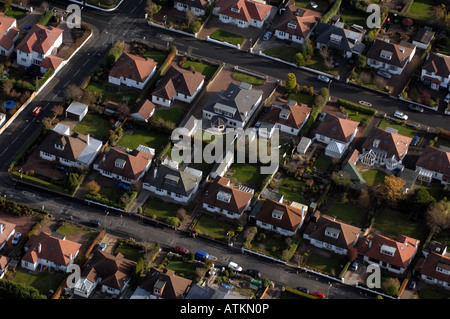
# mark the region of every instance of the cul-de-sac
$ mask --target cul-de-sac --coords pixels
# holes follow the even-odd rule
[[[225,300],[263,303],[266,309],[275,300],[352,299],[450,299],[450,175],[450,3],[438,0],[0,0],[0,299],[119,300],[172,299],[198,306],[193,300]]]

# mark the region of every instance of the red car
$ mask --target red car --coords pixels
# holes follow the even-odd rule
[[[42,111],[43,110],[42,107],[35,107],[32,112],[33,116],[38,116]]]
[[[186,248],[182,246],[179,245],[175,247],[175,252],[182,254],[188,254],[189,252],[190,251]]]
[[[326,297],[323,293],[319,292],[314,292],[310,295],[312,295],[319,298],[326,299]]]

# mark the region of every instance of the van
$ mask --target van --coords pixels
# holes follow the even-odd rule
[[[395,111],[394,116],[395,117],[403,120],[407,120],[408,118],[409,117],[405,114],[399,111]]]
[[[228,265],[228,268],[230,268],[235,271],[240,272],[242,271],[242,267],[238,265],[238,264],[234,262],[230,262]]]

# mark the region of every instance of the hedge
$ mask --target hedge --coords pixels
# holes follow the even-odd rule
[[[329,11],[324,14],[321,20],[321,22],[326,23],[328,23],[329,20],[338,13],[339,10],[342,2],[342,0],[336,0],[336,1],[333,5]]]
[[[371,115],[376,115],[377,111],[374,109],[362,106],[358,104],[353,103],[342,99],[338,99],[337,102],[337,103],[339,107],[342,106],[347,109],[351,109],[359,112]]]
[[[313,299],[319,299],[319,297],[314,296],[300,291],[296,289],[292,288],[286,285],[285,290],[286,291],[293,294],[306,298]]]
[[[53,15],[53,12],[49,10],[48,10],[41,16],[36,24],[43,25],[41,26],[46,26],[49,22]]]
[[[22,284],[13,282],[9,280],[4,279],[0,281],[0,297],[3,299],[47,299],[45,295],[40,294],[40,292],[36,288],[29,286],[25,286]]]
[[[99,195],[95,195],[87,194],[85,196],[86,199],[94,201],[99,203],[102,204],[121,209],[125,209],[126,210],[128,206],[132,203],[137,196],[138,192],[135,191],[131,193],[130,197],[130,201],[128,204],[120,203],[104,198]]]

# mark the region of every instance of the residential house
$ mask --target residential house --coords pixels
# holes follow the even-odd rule
[[[86,135],[77,133],[76,132],[70,133],[70,129],[67,125],[58,124],[53,130],[49,131],[44,140],[39,147],[41,158],[52,162],[58,162],[65,166],[78,168],[86,171],[93,162],[100,151],[102,146],[102,142],[93,138],[90,134]],[[61,133],[63,128],[65,128],[65,133]]]
[[[157,62],[150,58],[146,58],[124,52],[115,63],[109,73],[108,82],[117,85],[123,84],[129,87],[133,87],[142,90],[156,72]]]
[[[136,149],[132,150],[125,149],[118,147],[113,147],[105,154],[101,154],[97,159],[93,166],[94,170],[99,171],[102,176],[122,181],[128,184],[135,184],[143,177],[150,167],[152,160],[155,155],[155,150],[151,148],[141,145],[139,145]]]
[[[188,167],[183,169],[179,168],[178,163],[167,159],[159,165],[156,165],[153,170],[146,177],[143,184],[143,188],[150,191],[155,194],[168,199],[173,200],[179,203],[186,203],[190,201],[196,193],[199,187],[200,182],[202,178],[202,172]]]
[[[416,46],[408,42],[402,41],[399,44],[391,43],[389,39],[382,40],[376,39],[371,46],[366,55],[367,61],[367,66],[377,69],[387,71],[392,74],[397,75],[401,74],[407,65],[411,61],[415,54],[416,50]]]
[[[358,122],[345,118],[328,113],[326,114],[316,130],[314,139],[319,142],[326,144],[325,155],[338,159],[341,158],[354,138],[358,130],[359,122]]]
[[[174,100],[178,100],[187,103],[191,103],[196,96],[200,91],[204,83],[205,77],[200,72],[192,71],[173,65],[166,71],[166,72],[161,80],[160,80],[151,94],[153,103],[164,106],[170,107]]]
[[[203,16],[205,16],[207,7],[211,4],[211,0],[175,0],[174,3],[174,8],[175,8],[179,11],[187,12],[191,12],[193,14],[198,17]]]
[[[241,84],[231,83],[225,91],[214,93],[205,104],[203,107],[203,120],[209,120],[212,127],[222,131],[227,127],[236,128],[244,128],[254,113],[258,108],[262,101],[263,91],[252,88],[252,85],[242,82]]]
[[[420,257],[416,263],[413,272],[427,283],[443,287],[450,290],[450,256],[447,252],[447,245],[434,241],[430,241],[425,246]]]
[[[442,184],[446,184],[450,182],[450,151],[443,149],[437,148],[427,145],[423,150],[420,155],[416,163],[416,171],[419,171],[418,179],[425,182],[429,183],[434,179],[439,180]]]
[[[282,40],[288,40],[296,43],[303,44],[305,39],[309,39],[318,21],[322,18],[322,14],[318,12],[303,8],[295,6],[296,5],[291,5],[286,7],[280,19],[278,24],[273,28],[275,37]]]
[[[315,41],[317,49],[331,48],[337,51],[346,58],[350,58],[363,52],[365,48],[365,44],[362,41],[366,32],[361,26],[353,25],[350,29],[344,28],[344,23],[340,22],[337,22],[332,25],[325,23],[319,23],[314,32],[316,36]]]
[[[286,103],[281,103],[275,102],[267,113],[264,117],[262,121],[270,123],[276,128],[277,128],[282,132],[287,133],[291,135],[297,136],[301,129],[308,119],[310,115],[311,110],[312,109],[305,104],[301,103],[299,105],[296,101],[290,100]],[[269,134],[263,134],[266,138],[270,138],[270,134],[271,130],[259,130],[259,134],[261,137],[261,132],[269,133]]]
[[[250,26],[261,28],[269,17],[273,6],[266,4],[265,1],[241,0],[220,0],[214,5],[213,14],[218,15],[221,22],[234,24],[241,28],[247,28]]]
[[[0,220],[0,250],[2,250],[6,244],[6,243],[15,233],[15,229],[16,225],[14,224],[1,219]]]
[[[248,211],[254,194],[254,190],[240,185],[237,187],[232,186],[229,178],[217,176],[207,187],[202,200],[203,208],[207,211],[220,214],[233,219],[239,219],[245,211]]]
[[[131,117],[135,119],[140,120],[147,122],[148,122],[153,115],[154,115],[155,109],[155,105],[148,99],[143,99],[137,104],[135,108],[131,114]]]
[[[66,271],[68,266],[72,264],[76,258],[82,245],[76,242],[66,239],[65,236],[55,233],[51,234],[43,231],[36,235],[33,234],[24,246],[25,253],[21,260],[21,266],[26,269],[33,271],[38,270],[39,266],[44,267],[51,268],[62,271]]]
[[[16,47],[17,57],[17,64],[27,67],[34,65],[40,66],[45,57],[56,54],[57,50],[63,42],[63,30],[57,27],[45,26],[35,24],[28,32]]]
[[[120,295],[128,286],[134,274],[136,262],[127,259],[120,253],[113,255],[104,251],[96,250],[93,255],[92,259],[88,261],[88,263],[81,273],[81,276],[75,284],[74,291],[75,295],[88,298],[99,285],[101,286],[101,291],[113,295]]]
[[[422,66],[421,73],[421,79],[423,83],[430,86],[433,90],[438,90],[442,88],[446,89],[447,87],[450,91],[450,56],[445,55],[438,53],[430,52],[427,57],[426,60]]]
[[[416,45],[416,47],[426,50],[434,38],[435,34],[433,31],[426,28],[420,28],[416,34],[412,42],[412,44]]]
[[[360,240],[357,246],[358,254],[362,256],[364,261],[370,264],[374,264],[397,274],[403,274],[413,259],[418,249],[420,241],[416,239],[403,235],[399,235],[395,240],[382,235],[369,233]]]
[[[347,255],[348,250],[354,248],[360,237],[361,233],[361,229],[359,228],[337,220],[333,217],[321,214],[319,211],[315,211],[304,231],[303,238],[309,241],[310,244],[316,247],[326,249],[340,255]]]
[[[283,195],[278,201],[268,198],[264,200],[255,216],[256,225],[261,228],[276,232],[284,236],[290,236],[295,235],[302,226],[305,220],[306,214],[308,210],[307,206],[299,203],[293,202],[290,204],[283,203]]]
[[[160,269],[151,268],[149,272],[142,281],[131,297],[129,299],[183,299],[189,291],[192,281],[183,277],[175,275],[174,271],[169,269],[159,270]]]
[[[397,130],[389,128],[389,127],[384,130],[374,126],[369,132],[362,146],[362,150],[359,156],[359,161],[363,164],[373,166],[376,164],[383,165],[389,170],[403,167],[402,162],[407,153],[410,144],[412,140],[412,138],[398,134]]]
[[[8,271],[10,259],[9,257],[2,255],[0,255],[0,279],[3,279],[6,274]]]
[[[10,56],[14,49],[15,42],[19,39],[20,31],[17,27],[17,23],[16,19],[8,16],[1,12],[0,15],[0,54],[6,56]]]

